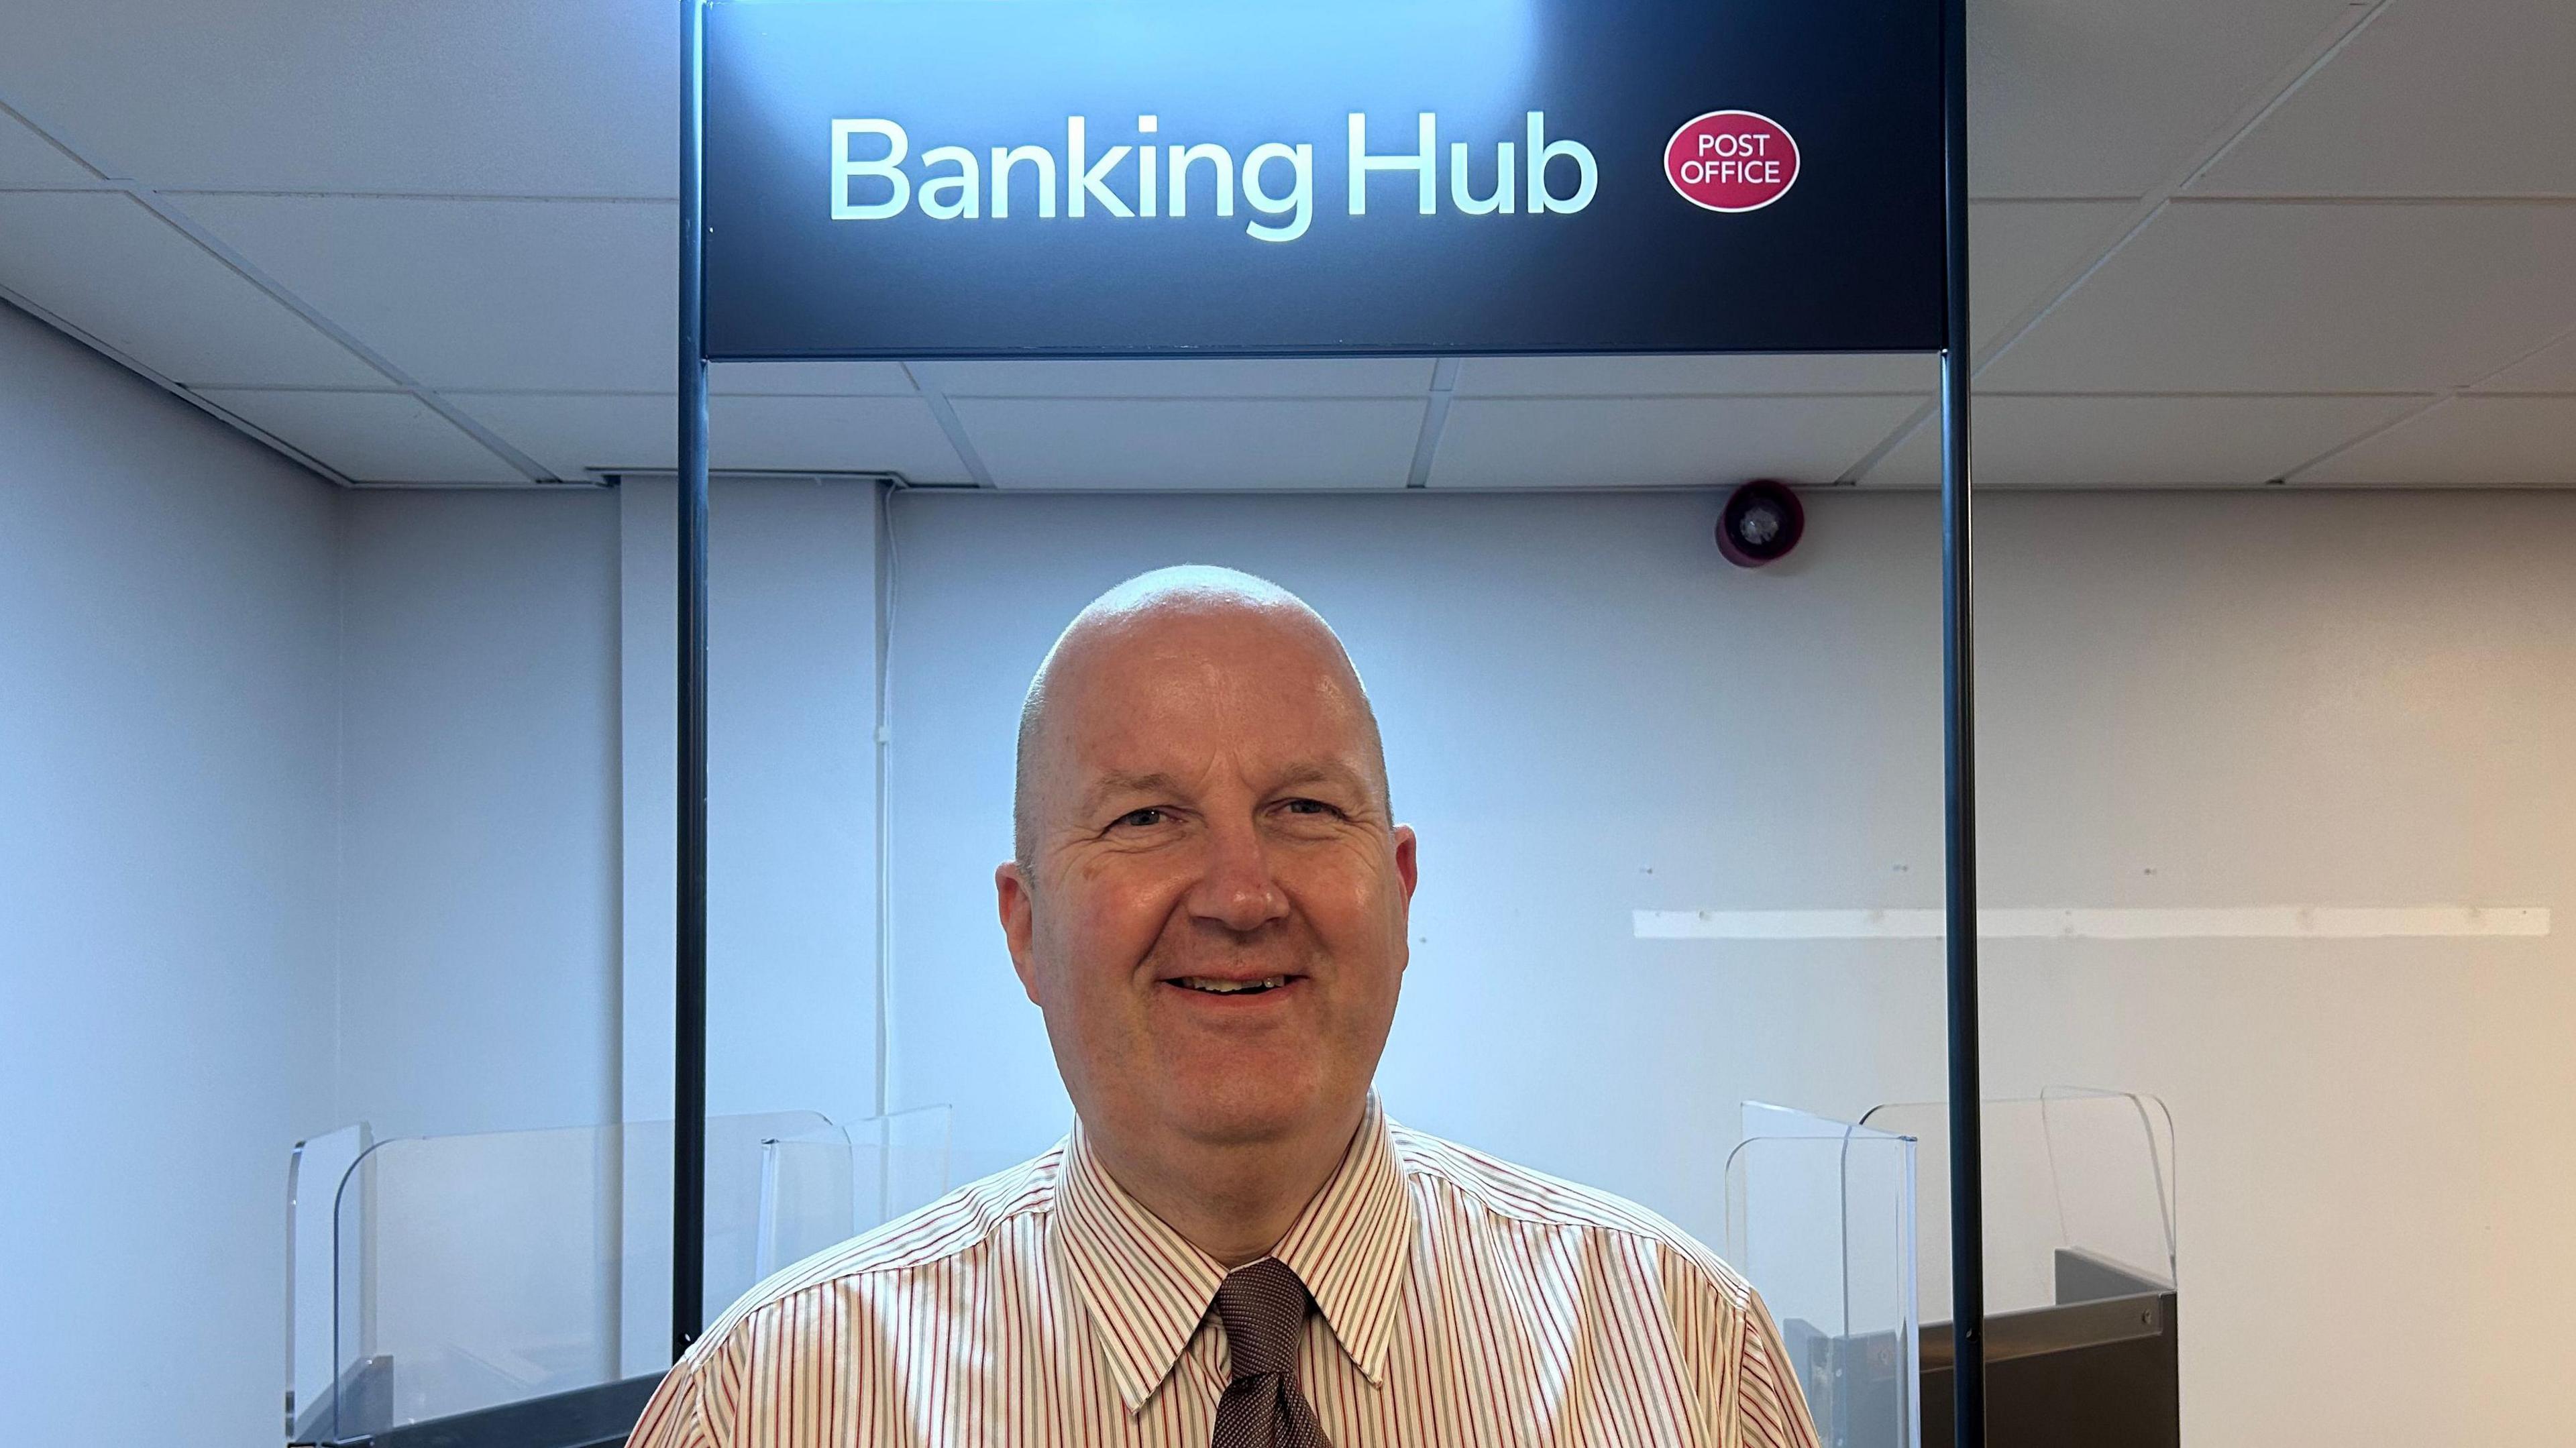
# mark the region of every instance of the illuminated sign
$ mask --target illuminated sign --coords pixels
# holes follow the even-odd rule
[[[716,358],[1937,350],[1943,325],[1938,14],[1930,0],[1281,0],[721,0],[708,11],[706,164],[708,355]]]
[[[1315,144],[1272,141],[1252,146],[1239,161],[1225,144],[1159,141],[1160,118],[1150,114],[1136,117],[1134,144],[1096,142],[1087,116],[1066,117],[1061,158],[1045,145],[993,145],[987,163],[975,149],[946,144],[923,150],[913,165],[911,133],[898,121],[881,117],[832,120],[828,210],[834,220],[878,221],[900,216],[917,201],[920,215],[939,220],[1009,219],[1016,190],[1024,217],[1188,218],[1193,184],[1206,187],[1203,210],[1218,217],[1235,217],[1238,189],[1252,218],[1242,229],[1255,240],[1290,243],[1307,234],[1314,216]],[[1580,213],[1597,193],[1598,167],[1593,153],[1578,141],[1547,138],[1544,114],[1527,115],[1525,190],[1511,140],[1495,143],[1484,195],[1476,195],[1469,144],[1452,142],[1446,196],[1460,215],[1512,215],[1525,194],[1531,214]],[[1420,215],[1438,215],[1443,195],[1438,116],[1428,111],[1419,114],[1417,151],[1380,155],[1370,152],[1365,114],[1348,117],[1347,214],[1365,216],[1374,173],[1413,173]],[[1567,194],[1556,194],[1551,169],[1571,173]]]

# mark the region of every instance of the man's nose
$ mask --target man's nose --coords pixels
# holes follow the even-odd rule
[[[1205,867],[1187,902],[1193,914],[1237,933],[1249,933],[1286,915],[1287,899],[1272,871],[1269,853],[1259,832],[1250,821],[1238,821],[1212,830]]]

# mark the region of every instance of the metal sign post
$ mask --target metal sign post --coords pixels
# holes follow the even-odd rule
[[[1965,0],[1942,0],[1945,331],[1941,376],[1945,810],[1945,885],[1954,1364],[1954,1439],[1959,1448],[1982,1448],[1986,1441],[1981,1086],[1975,828],[1970,409],[1972,355],[1969,298],[1967,83]]]
[[[677,884],[674,1049],[674,1183],[672,1273],[672,1351],[675,1362],[703,1330],[705,1173],[707,889],[707,616],[708,420],[704,269],[704,0],[683,0],[677,408],[678,488],[678,559]]]
[[[1974,805],[1965,0],[1512,0],[1318,0],[1288,8],[1171,0],[683,0],[679,369],[679,790],[672,1334],[675,1357],[703,1331],[706,940],[707,366],[710,360],[1828,352],[1936,352],[1941,360],[1945,828],[1956,1445],[1985,1443]]]

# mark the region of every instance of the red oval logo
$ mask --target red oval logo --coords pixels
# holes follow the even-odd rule
[[[1799,154],[1796,144],[1784,127],[1762,115],[1739,109],[1705,113],[1683,124],[1666,144],[1665,164],[1668,180],[1679,194],[1696,206],[1724,214],[1751,211],[1771,204],[1787,193],[1799,172]]]

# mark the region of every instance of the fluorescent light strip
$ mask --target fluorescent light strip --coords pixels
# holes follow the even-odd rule
[[[2395,907],[2265,906],[2194,908],[2022,908],[1981,910],[1978,935],[1985,939],[2171,940],[2188,939],[2367,939],[2499,936],[2540,937],[2551,933],[2551,912],[2545,907],[2414,906]],[[1938,939],[1945,937],[1945,912],[1939,909],[1822,909],[1818,910],[1633,911],[1634,935],[1639,939],[1788,940]]]

